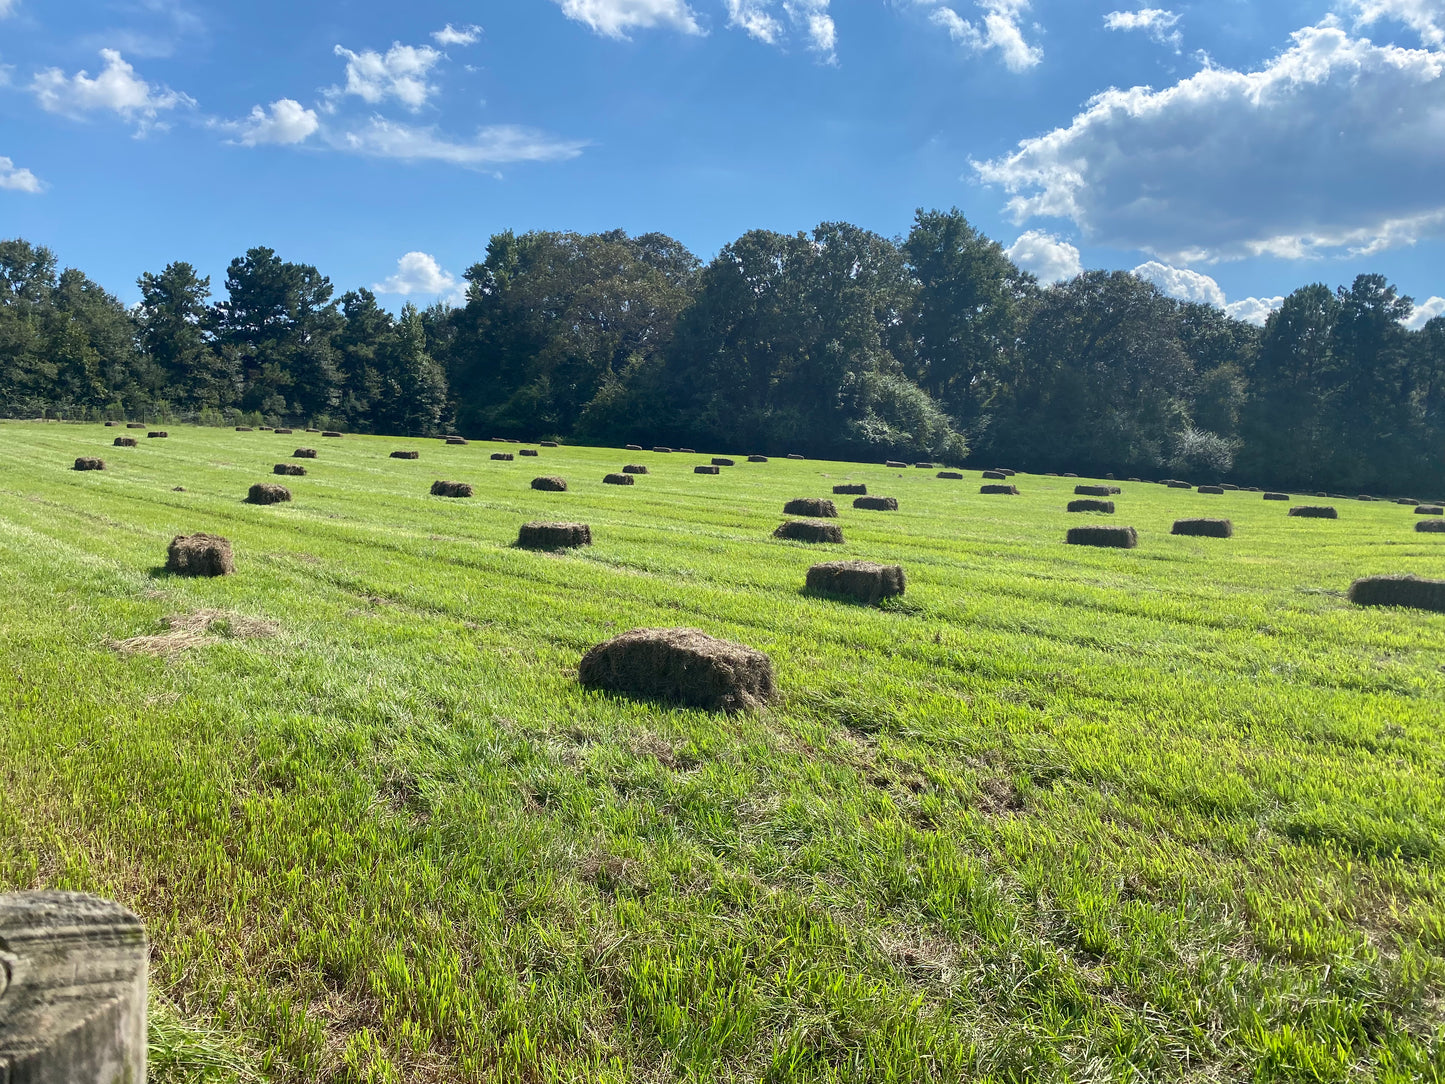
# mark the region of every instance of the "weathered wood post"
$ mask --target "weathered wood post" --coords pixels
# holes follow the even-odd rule
[[[117,904],[79,893],[46,891],[0,895],[0,1084],[144,1084],[146,1073],[148,949],[143,925],[137,916]]]

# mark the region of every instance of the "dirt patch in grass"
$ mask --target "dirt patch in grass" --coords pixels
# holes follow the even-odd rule
[[[108,643],[111,648],[123,654],[145,654],[164,657],[172,656],[218,640],[264,639],[276,636],[280,628],[272,622],[222,610],[206,609],[187,614],[168,616],[161,621],[165,628],[163,633],[135,637]]]

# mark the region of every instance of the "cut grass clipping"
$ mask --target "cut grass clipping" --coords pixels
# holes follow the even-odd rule
[[[763,708],[778,695],[771,661],[766,654],[745,646],[715,638],[693,628],[635,629],[591,648],[581,659],[577,673],[582,686],[617,694],[721,712],[735,712]]]
[[[1233,535],[1233,525],[1230,519],[1188,518],[1175,521],[1171,530],[1172,535],[1231,539]]]
[[[875,604],[885,598],[904,595],[906,586],[905,570],[899,565],[885,565],[863,561],[839,561],[816,564],[809,569],[806,580],[806,589],[809,593],[844,597],[869,605]]]
[[[1349,600],[1358,606],[1397,606],[1445,613],[1445,580],[1424,579],[1411,574],[1400,575],[1380,575],[1361,578],[1354,581],[1349,590]]]
[[[521,526],[516,544],[521,548],[551,550],[573,548],[592,545],[591,526],[581,523],[557,522],[532,522]]]
[[[1137,547],[1138,539],[1136,528],[1098,525],[1089,525],[1069,529],[1066,538],[1067,544],[1072,545],[1130,549]]]
[[[840,544],[844,541],[842,529],[840,525],[809,520],[786,521],[774,531],[774,538],[810,543]]]

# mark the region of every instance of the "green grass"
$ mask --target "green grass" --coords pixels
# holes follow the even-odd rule
[[[1125,483],[1113,521],[1140,530],[1135,552],[1064,547],[1073,479],[1020,476],[1021,497],[980,497],[978,472],[949,483],[927,471],[777,459],[696,477],[696,456],[562,448],[508,464],[488,461],[494,445],[182,429],[132,450],[108,447],[116,429],[0,424],[0,888],[59,887],[104,893],[141,913],[153,938],[154,1076],[161,1081],[1412,1081],[1445,1079],[1445,615],[1351,607],[1343,594],[1357,574],[1445,575],[1445,537],[1416,534],[1410,508],[1339,500],[1339,521],[1288,519],[1289,505]],[[729,718],[584,692],[574,680],[579,655],[610,634],[655,625],[691,625],[770,653],[783,696],[768,712]],[[773,541],[786,498],[824,495],[845,480],[900,499],[899,513],[858,512],[840,497],[843,547]],[[845,556],[904,563],[908,595],[874,610],[801,593],[810,563]],[[238,574],[219,580],[172,579],[159,572],[170,536],[199,530],[233,539]],[[251,507],[239,499],[298,443],[321,450],[288,506]],[[517,526],[534,517],[588,521],[596,544],[562,556],[514,549]],[[200,645],[166,655],[114,646],[202,612]],[[1170,537],[1175,517],[1228,515],[1233,540]],[[652,467],[634,488],[602,486],[601,476],[632,460]],[[437,477],[474,483],[474,500],[430,498]],[[568,477],[564,495],[529,490],[541,473]],[[78,454],[104,454],[105,473],[69,471]],[[386,458],[395,447],[421,448],[417,463]]]

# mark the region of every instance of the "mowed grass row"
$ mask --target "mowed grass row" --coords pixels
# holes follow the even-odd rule
[[[1445,577],[1445,536],[1416,535],[1410,508],[1341,501],[1339,521],[1289,519],[1288,505],[1124,482],[1113,518],[1065,514],[1076,479],[1018,476],[1021,497],[980,496],[978,472],[947,482],[924,470],[780,460],[693,475],[706,456],[562,448],[505,464],[487,458],[502,445],[179,429],[134,449],[109,448],[114,428],[0,424],[0,764],[0,887],[75,887],[120,899],[145,917],[153,940],[158,1080],[1425,1080],[1445,1077],[1440,995],[1445,988],[1444,615],[1351,607],[1343,595],[1354,576],[1387,571]],[[689,624],[771,654],[783,699],[767,712],[730,718],[583,692],[574,667],[588,646],[630,627]],[[774,541],[784,501],[857,481],[901,501],[898,513],[856,511],[838,496],[843,547]],[[807,566],[843,556],[904,564],[909,593],[875,610],[803,595]],[[169,537],[198,530],[227,535],[236,546],[237,576],[196,582],[159,574]],[[514,549],[518,526],[537,518],[590,522],[596,544],[562,556]],[[297,446],[318,448],[290,504],[254,508],[240,500]],[[1137,551],[1064,547],[1067,527],[1099,519],[1137,527]],[[1229,516],[1232,540],[1170,537],[1175,517]],[[429,497],[435,478],[471,482],[471,501]],[[629,461],[651,467],[631,488],[600,483]],[[569,493],[532,492],[536,474],[566,476]],[[94,453],[109,470],[72,472],[73,458]],[[189,618],[185,646],[165,618]]]

